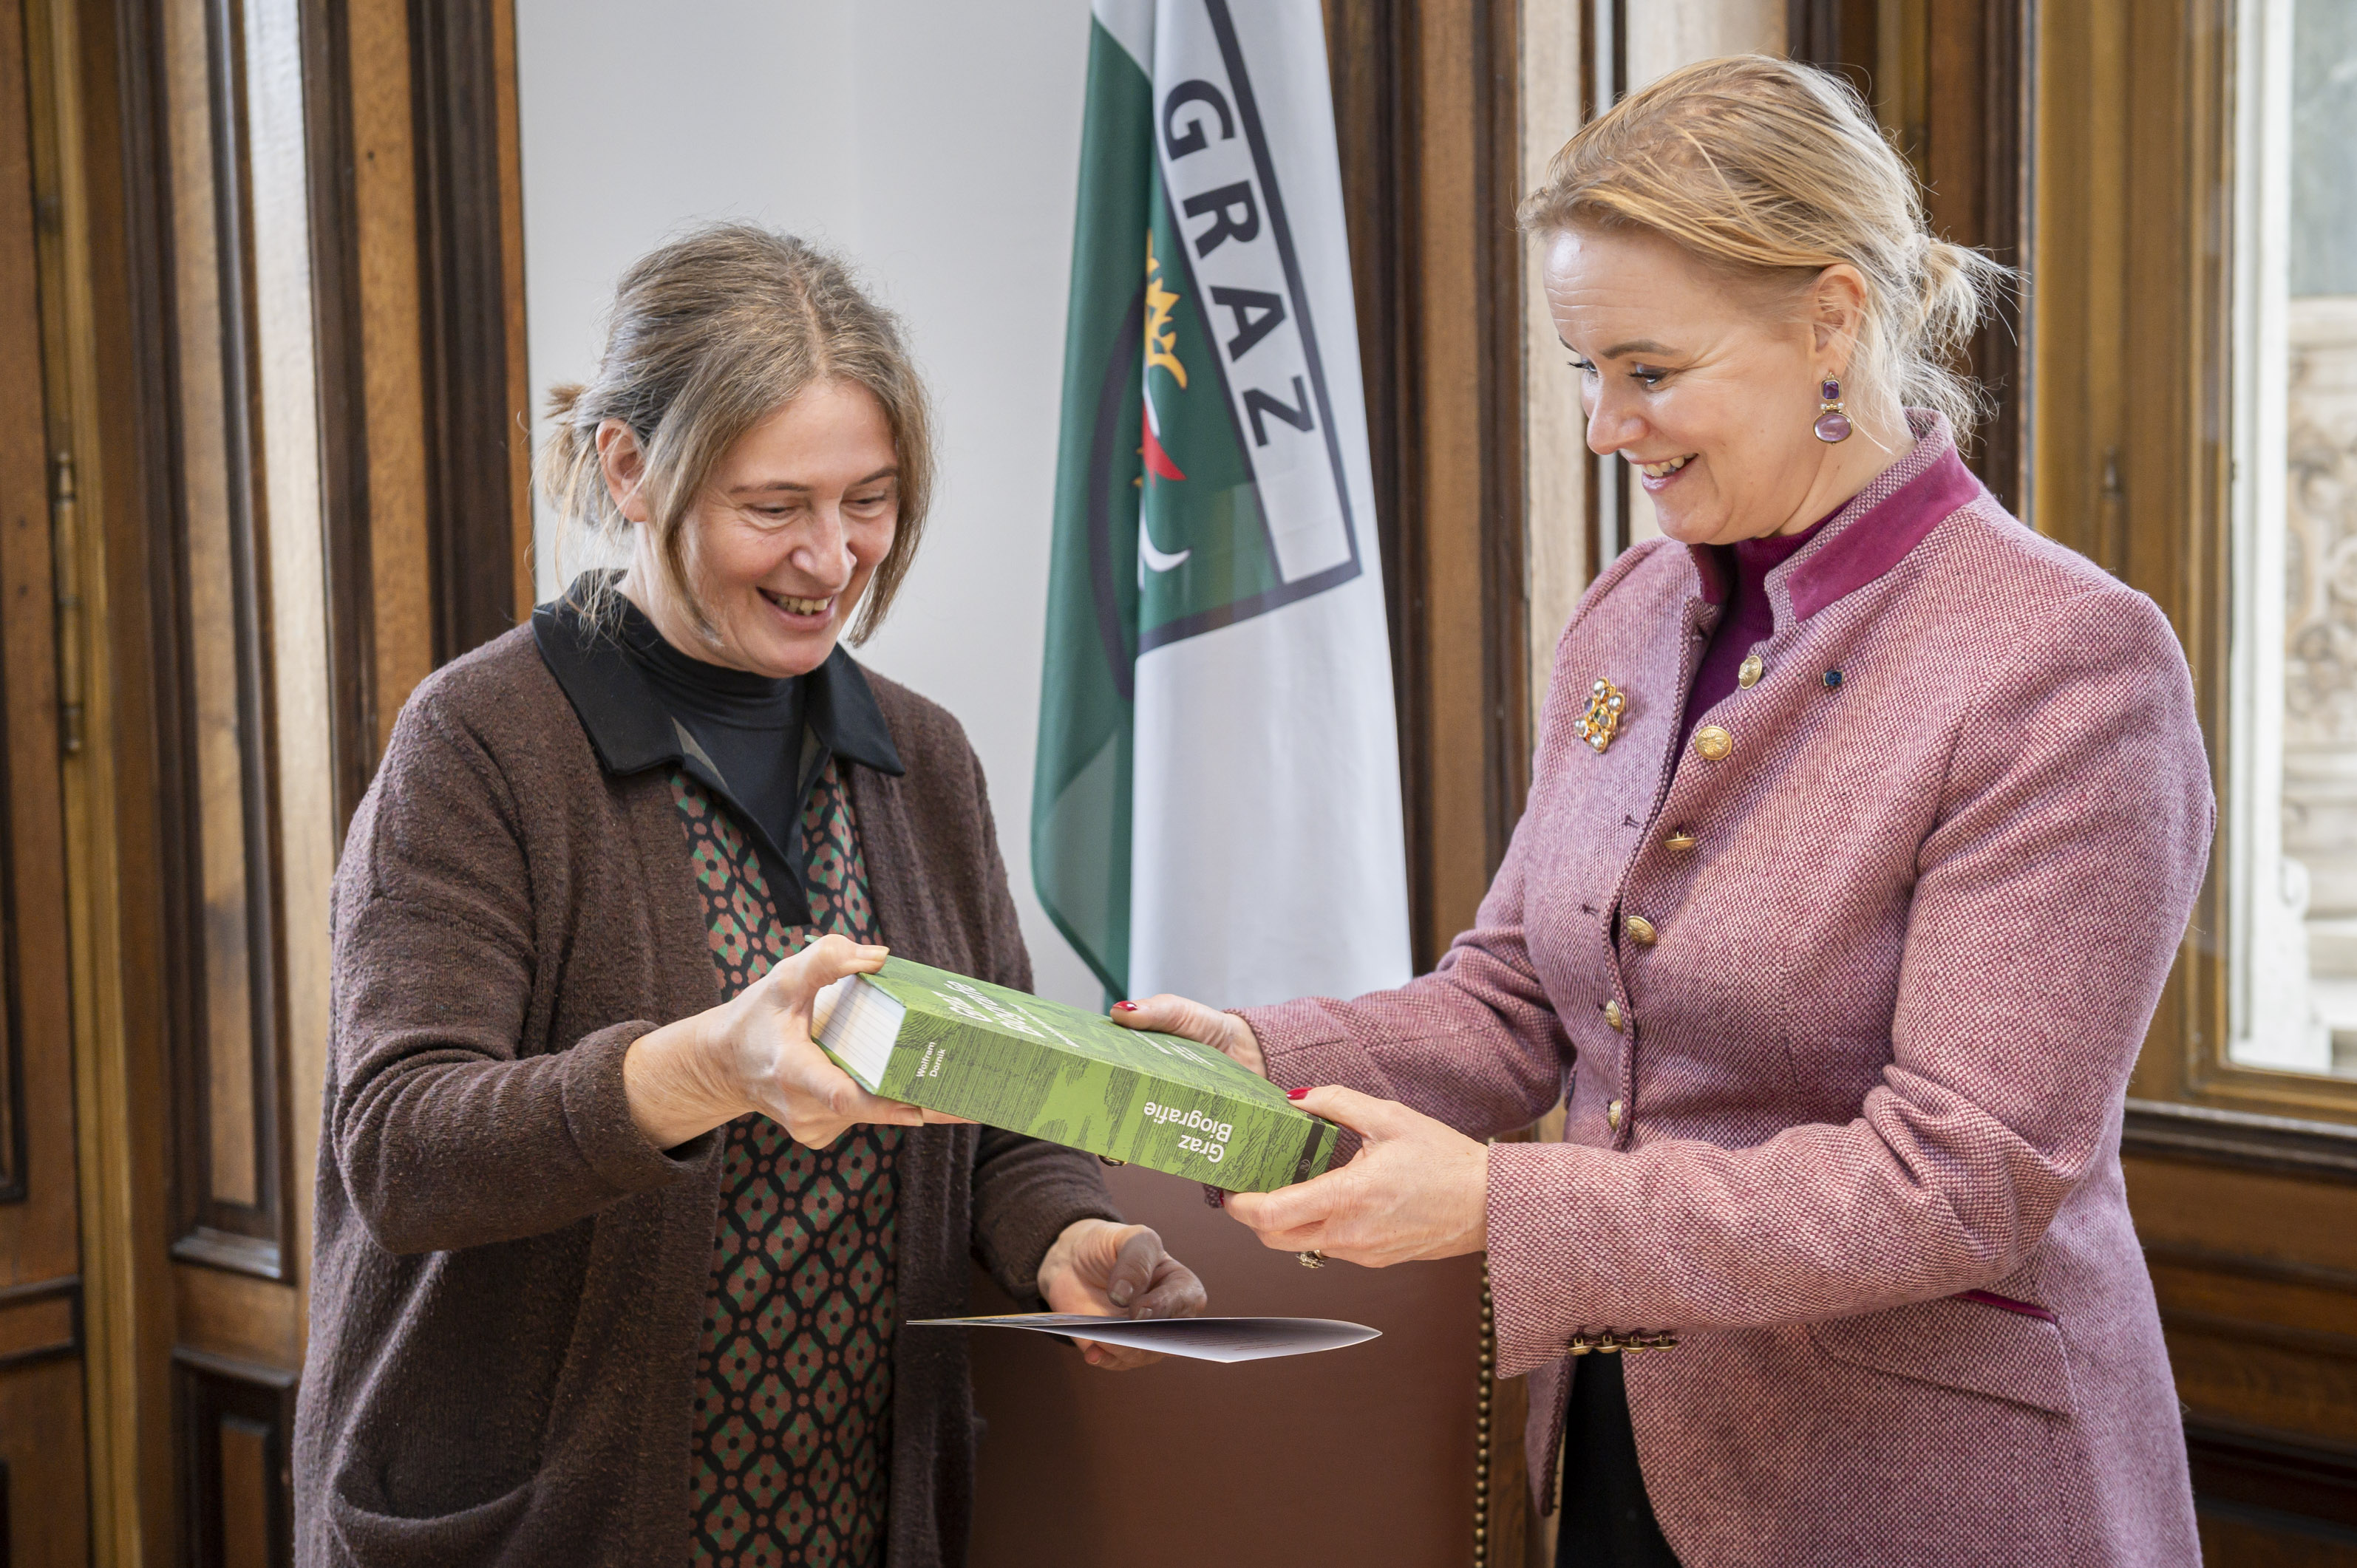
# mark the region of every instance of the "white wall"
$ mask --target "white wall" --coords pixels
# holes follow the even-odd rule
[[[1782,54],[1786,47],[1786,5],[1783,0],[1659,0],[1655,3],[1631,6],[1628,16],[1628,91],[1635,91],[1679,67],[1701,59],[1738,53]]]
[[[657,8],[621,0],[517,0],[530,370],[537,390],[589,373],[614,280],[630,262],[686,223],[740,216],[828,242],[851,255],[874,292],[904,316],[939,405],[942,480],[924,549],[888,624],[860,657],[953,710],[970,733],[990,778],[1000,838],[1044,994],[1092,1006],[1100,989],[1041,911],[1030,886],[1028,838],[1066,296],[1088,32],[1088,8],[1075,0],[688,0]],[[541,542],[540,593],[557,587],[546,539]]]

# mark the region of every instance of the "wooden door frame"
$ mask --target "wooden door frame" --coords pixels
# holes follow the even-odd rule
[[[32,69],[51,439],[75,459],[78,527],[59,527],[60,579],[77,589],[60,639],[64,668],[79,676],[82,744],[62,762],[73,1022],[93,1560],[168,1562],[208,1552],[203,1466],[190,1467],[206,1412],[272,1424],[283,1455],[307,1296],[309,1197],[323,1041],[305,1040],[277,1064],[288,1222],[279,1282],[173,1259],[175,1145],[169,1004],[147,961],[166,938],[157,884],[160,731],[152,546],[172,503],[153,361],[158,323],[149,262],[156,254],[151,56],[141,37],[155,0],[26,0]],[[468,0],[495,47],[471,68],[490,118],[428,117],[409,94],[379,92],[392,54],[404,85],[414,22],[458,16],[426,0],[301,0],[322,469],[322,600],[334,717],[327,743],[336,837],[366,786],[398,705],[435,662],[522,618],[532,603],[523,408],[521,224],[511,5],[504,0]],[[457,521],[436,530],[417,458],[432,446],[427,409],[490,408],[497,479]],[[437,263],[497,280],[495,355],[442,332],[421,305],[420,275]],[[425,215],[455,205],[439,182],[461,139],[493,149],[495,224],[455,237]],[[438,601],[466,574],[500,585],[500,604],[453,618]],[[284,1475],[272,1476],[272,1512],[284,1519]]]
[[[2009,268],[2027,269],[2035,238],[2031,165],[2035,153],[2038,0],[1787,0],[1787,41],[1791,58],[1835,70],[1857,87],[1921,181],[1929,226],[1940,238],[1982,250]],[[2020,290],[2006,290],[1973,339],[1964,366],[1990,396],[1990,417],[1964,443],[1967,463],[1996,497],[2021,519],[2040,527],[2030,472],[2034,397],[2032,319]],[[1903,40],[1883,35],[1884,17],[1906,19]]]
[[[27,0],[40,197],[54,220],[42,231],[42,279],[48,318],[44,367],[52,444],[72,456],[78,504],[56,541],[62,568],[72,571],[77,602],[61,630],[67,667],[80,674],[82,744],[62,758],[70,946],[73,1002],[92,1556],[102,1563],[136,1560],[146,1541],[163,1550],[172,1538],[168,1399],[160,1381],[159,1311],[168,1280],[160,1207],[146,1198],[162,1188],[166,1167],[159,1138],[162,1074],[135,1047],[144,1025],[140,1000],[123,983],[129,954],[147,950],[122,896],[123,802],[152,793],[152,780],[124,775],[113,736],[147,723],[137,692],[120,692],[113,675],[121,660],[144,658],[144,615],[132,615],[132,647],[116,635],[124,585],[107,531],[141,483],[134,451],[107,415],[135,380],[125,349],[130,311],[124,258],[121,75],[113,10],[56,0]]]
[[[1518,55],[1520,8],[1515,0],[1334,0],[1327,8],[1344,197],[1354,276],[1399,730],[1415,966],[1426,969],[1471,918],[1511,836],[1526,792],[1529,735],[1524,590],[1522,355],[1523,243],[1512,217],[1521,194]]]
[[[1426,971],[1473,918],[1519,819],[1527,792],[1532,716],[1524,524],[1524,242],[1513,218],[1523,190],[1520,0],[1329,0],[1328,34],[1392,654],[1415,967]],[[1524,1384],[1494,1379],[1494,1324],[1485,1275],[1479,1301],[1466,1304],[1480,1351],[1468,1372],[1477,1443],[1468,1493],[1470,1562],[1520,1567],[1530,1530],[1522,1439]]]
[[[512,0],[409,0],[410,70],[414,103],[427,493],[434,603],[434,662],[439,665],[527,618],[534,600],[530,511],[530,393],[525,348],[521,163]]]
[[[56,249],[55,226],[42,222],[56,191],[56,152],[45,132],[46,70],[33,56],[44,41],[19,3],[0,7],[0,156],[10,222],[0,252],[7,286],[0,359],[16,369],[0,435],[0,733],[6,748],[0,759],[0,1560],[58,1563],[85,1559],[89,1535],[89,1343],[85,1336],[70,979],[60,758],[81,743],[79,672],[58,654],[71,640],[73,567],[55,552],[74,536],[80,513],[71,462],[56,461],[53,384],[40,371],[54,355],[59,318],[46,264]]]

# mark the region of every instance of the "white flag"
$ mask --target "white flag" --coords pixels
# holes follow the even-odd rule
[[[1168,990],[1227,1006],[1396,985],[1411,972],[1396,740],[1352,296],[1320,7],[1314,0],[1097,0],[1075,253],[1045,694],[1033,817],[1034,857],[1042,900],[1114,992],[1139,995]]]

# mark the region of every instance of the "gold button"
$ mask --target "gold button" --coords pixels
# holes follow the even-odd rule
[[[1691,851],[1696,846],[1697,841],[1694,835],[1682,829],[1670,834],[1664,841],[1664,847],[1675,853],[1684,854]]]
[[[1715,762],[1724,759],[1732,753],[1733,744],[1731,734],[1720,725],[1705,725],[1696,731],[1693,737],[1693,744],[1697,754],[1706,760]]]
[[[1623,1119],[1624,1104],[1622,1101],[1616,1099],[1609,1102],[1607,1111],[1608,1126],[1616,1132],[1620,1127]]]
[[[1764,662],[1757,654],[1746,657],[1738,668],[1738,682],[1740,686],[1747,689],[1756,684],[1764,672]]]
[[[1657,940],[1657,929],[1650,921],[1641,917],[1632,915],[1624,918],[1623,928],[1631,940],[1642,946],[1652,946]]]
[[[1603,1015],[1609,1027],[1618,1032],[1624,1027],[1624,1015],[1616,999],[1608,1001],[1603,1007]]]

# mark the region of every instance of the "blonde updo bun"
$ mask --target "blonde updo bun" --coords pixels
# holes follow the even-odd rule
[[[1764,282],[1803,287],[1827,266],[1846,262],[1865,279],[1866,319],[1843,381],[1849,398],[1932,409],[1945,415],[1962,440],[1985,412],[1986,394],[1956,368],[2010,271],[1983,253],[1930,234],[1913,173],[1882,135],[1854,90],[1837,75],[1769,56],[1745,55],[1695,62],[1658,79],[1581,129],[1551,160],[1545,183],[1525,199],[1519,213],[1524,229],[1544,233],[1584,225],[1643,228],[1659,233],[1710,264]]]

